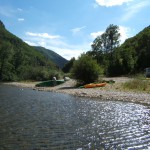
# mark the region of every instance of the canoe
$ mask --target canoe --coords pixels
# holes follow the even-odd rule
[[[84,85],[84,88],[89,88],[102,87],[106,85],[106,83],[96,83],[98,84],[90,83],[92,84],[88,84]]]
[[[106,83],[100,83],[96,84],[96,87],[102,87],[106,85]]]
[[[61,84],[65,82],[64,80],[55,80],[57,81],[51,80],[47,80],[49,81],[46,81],[36,84],[36,87],[51,87]]]
[[[84,88],[92,88],[96,87],[96,84],[88,84],[84,85]]]

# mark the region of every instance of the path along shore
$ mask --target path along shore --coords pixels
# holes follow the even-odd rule
[[[35,90],[44,91],[49,91],[61,93],[71,94],[71,95],[84,97],[99,98],[105,100],[112,100],[126,101],[150,105],[150,93],[125,91],[120,89],[121,84],[127,81],[131,80],[131,79],[123,77],[118,77],[120,78],[107,78],[108,81],[110,79],[115,81],[115,83],[113,84],[108,84],[104,87],[94,88],[87,88],[89,89],[83,88],[76,88],[74,87],[76,83],[74,80],[70,80],[60,85],[53,87],[35,87],[36,83],[17,82],[13,82],[5,83],[4,84],[14,85],[15,86],[31,88]]]

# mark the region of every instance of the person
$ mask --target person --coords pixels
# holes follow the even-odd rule
[[[53,77],[53,80],[56,81],[56,77]]]
[[[56,80],[57,80],[56,77],[53,77],[53,86],[56,86],[57,85]]]

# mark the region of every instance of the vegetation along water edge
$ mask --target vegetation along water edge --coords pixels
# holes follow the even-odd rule
[[[89,88],[77,88],[76,85],[76,81],[72,79],[61,84],[53,87],[36,87],[35,85],[40,82],[12,82],[4,83],[4,84],[17,86],[23,88],[31,88],[35,90],[44,91],[56,92],[61,93],[70,94],[76,96],[88,97],[92,99],[93,98],[97,98],[103,100],[114,100],[125,101],[143,104],[150,105],[150,92],[143,89],[142,90],[136,89],[132,90],[125,85],[126,84],[130,83],[135,82],[134,79],[126,77],[118,77],[114,78],[103,78],[106,80],[112,80],[116,82],[114,84],[110,84],[108,83],[105,87]],[[148,80],[145,81],[148,83],[148,89],[150,86],[150,81]]]

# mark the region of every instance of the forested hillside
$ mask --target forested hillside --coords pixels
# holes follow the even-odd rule
[[[64,66],[68,61],[64,58],[53,51],[45,48],[43,47],[38,46],[34,46],[34,48],[40,52],[48,59],[54,62],[58,67],[63,68]]]
[[[119,53],[120,57],[122,60],[122,69],[123,73],[133,72],[137,72],[144,71],[144,70],[146,67],[150,67],[150,26],[149,26],[135,36],[126,40],[116,51],[115,54],[118,53]],[[119,61],[119,57],[115,59],[117,60],[118,59]]]
[[[103,67],[104,71],[105,74],[109,76],[118,76],[122,75],[135,74],[141,72],[143,72],[146,67],[150,67],[150,26],[147,27],[142,31],[135,36],[126,40],[120,47],[119,43],[120,35],[119,31],[119,27],[115,25],[110,25],[102,35],[97,37],[93,42],[92,46],[92,50],[88,52],[87,53],[96,59],[99,64]]]
[[[5,29],[5,28],[4,24],[0,21],[0,80],[3,81],[8,81],[25,80],[29,80],[27,79],[34,80],[44,80],[48,79],[55,74],[58,74],[58,69],[54,63],[46,58],[46,57],[32,47],[27,44],[17,37]]]
[[[52,51],[46,49],[42,47],[32,47],[27,44],[17,37],[5,29],[4,25],[0,20],[0,81],[5,81],[28,80],[46,80],[52,78],[52,76],[58,77],[60,72],[58,67],[54,64],[56,63],[61,69],[65,65],[66,68],[67,64],[67,60]],[[147,27],[142,31],[135,36],[126,40],[121,46],[119,43],[120,38],[119,27],[116,25],[110,24],[104,33],[96,38],[93,42],[91,51],[89,51],[86,53],[96,59],[98,63],[101,67],[105,75],[110,76],[116,76],[132,74],[143,72],[146,67],[150,67],[150,26]],[[72,62],[69,66],[70,69],[73,64]]]

